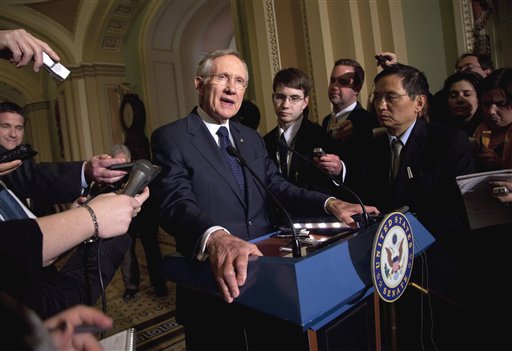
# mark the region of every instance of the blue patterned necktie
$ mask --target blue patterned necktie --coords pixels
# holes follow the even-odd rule
[[[0,185],[0,221],[5,221],[28,218],[28,216],[19,203],[15,199],[7,190],[7,189]]]
[[[245,182],[242,168],[236,158],[230,155],[227,151],[227,147],[232,145],[230,140],[228,131],[226,127],[220,127],[217,132],[217,134],[219,137],[219,144],[220,150],[223,155],[235,178],[238,184],[243,196],[245,196]]]

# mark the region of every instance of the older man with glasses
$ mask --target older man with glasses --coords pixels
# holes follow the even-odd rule
[[[421,309],[425,310],[424,316],[433,315],[433,320],[426,321],[424,325],[435,325],[434,339],[440,349],[455,349],[459,342],[457,333],[459,305],[462,292],[459,285],[462,272],[463,244],[469,230],[464,205],[455,180],[457,176],[474,172],[475,168],[468,137],[463,131],[427,122],[419,117],[426,105],[428,90],[428,83],[424,74],[415,68],[401,64],[396,64],[385,68],[374,79],[374,90],[372,102],[380,125],[387,131],[376,137],[369,146],[369,152],[360,156],[364,163],[363,172],[349,178],[351,168],[347,169],[347,178],[358,181],[348,184],[365,200],[376,204],[387,213],[405,205],[436,238],[436,242],[427,253],[428,260],[414,264],[411,280],[430,289],[430,303],[423,306],[421,293],[409,288],[396,304],[397,312],[398,349],[413,350],[425,348],[420,341],[428,339],[431,331],[418,325],[423,316]],[[428,281],[423,270],[425,265],[428,270]]]
[[[160,203],[161,226],[174,236],[178,251],[191,260],[208,260],[223,300],[181,286],[177,288],[176,313],[178,322],[184,325],[187,350],[234,350],[257,349],[268,349],[269,344],[280,351],[307,338],[296,326],[264,316],[247,315],[235,304],[230,304],[240,295],[240,289],[246,282],[250,257],[261,256],[262,252],[250,240],[275,230],[269,208],[272,204],[270,192],[296,217],[332,213],[344,221],[353,222],[352,215],[363,211],[359,206],[341,201],[324,194],[297,187],[284,179],[267,153],[263,139],[254,129],[230,121],[240,108],[249,79],[247,65],[238,52],[231,50],[219,50],[207,54],[198,65],[195,83],[199,103],[188,116],[159,128],[153,133],[151,143],[155,162],[162,167],[162,171],[152,183],[155,195]],[[284,330],[298,331],[297,338],[292,338]],[[375,208],[367,206],[367,212],[378,212]],[[237,162],[244,158],[244,168]],[[303,99],[302,95],[291,100]]]

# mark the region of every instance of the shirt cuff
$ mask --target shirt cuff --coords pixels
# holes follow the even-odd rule
[[[207,229],[202,236],[201,239],[199,251],[196,256],[196,258],[200,261],[204,261],[208,258],[208,254],[206,251],[206,244],[209,237],[212,233],[218,230],[223,230],[227,232],[228,234],[232,234],[229,231],[224,228],[220,226],[214,226]]]
[[[334,197],[329,197],[329,199],[328,197],[324,203],[324,210],[327,214],[331,214],[327,209],[327,203],[331,200],[335,200],[338,198]]]
[[[82,166],[81,175],[81,185],[82,189],[85,189],[89,186],[88,185],[85,176],[85,166],[86,162],[84,162]],[[82,191],[83,194],[83,190]]]

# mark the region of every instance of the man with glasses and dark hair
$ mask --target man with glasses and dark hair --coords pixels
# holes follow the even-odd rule
[[[283,175],[289,180],[296,185],[330,194],[334,193],[334,185],[330,179],[310,163],[283,147],[287,146],[313,162],[317,162],[318,166],[333,176],[342,179],[343,164],[337,155],[330,153],[322,155],[313,151],[319,148],[329,153],[333,146],[333,142],[326,134],[318,124],[308,120],[307,116],[311,81],[303,72],[295,68],[287,68],[278,72],[274,78],[272,100],[277,119],[278,126],[264,136],[265,143],[270,156],[275,161]]]
[[[364,163],[364,172],[349,178],[360,181],[348,184],[366,201],[376,203],[385,213],[406,205],[419,220],[436,238],[436,243],[427,251],[428,281],[424,281],[421,263],[415,263],[411,279],[447,298],[441,301],[435,294],[430,294],[433,305],[433,321],[427,321],[424,325],[435,325],[434,340],[441,349],[453,349],[461,341],[456,334],[454,318],[457,314],[461,291],[459,286],[463,251],[462,246],[469,229],[464,206],[455,178],[460,175],[473,173],[475,169],[469,141],[466,134],[461,130],[428,123],[422,118],[418,118],[426,104],[429,88],[426,76],[416,68],[397,63],[385,68],[374,79],[373,105],[380,125],[386,129],[386,133],[375,137],[369,148],[370,152],[360,156]],[[397,303],[398,350],[421,349],[426,347],[420,344],[420,326],[414,323],[421,320],[422,296],[418,291],[409,288]],[[429,340],[430,330],[426,330],[422,340]],[[352,170],[347,167],[347,179]],[[446,345],[449,339],[455,344]],[[443,334],[443,330],[449,330],[448,334]],[[445,302],[455,300],[455,304]]]
[[[471,71],[479,74],[484,78],[494,71],[494,65],[490,55],[484,54],[464,53],[466,54],[461,55],[457,61],[455,67],[456,72]]]
[[[190,260],[209,260],[212,273],[224,300],[180,286],[177,290],[176,313],[177,319],[185,328],[187,350],[235,350],[275,348],[281,350],[298,348],[294,346],[307,344],[307,336],[300,331],[297,338],[290,338],[288,332],[302,328],[285,321],[280,321],[253,313],[246,315],[238,304],[230,304],[240,295],[240,287],[246,283],[249,257],[263,255],[251,240],[276,230],[268,208],[272,203],[270,196],[255,178],[259,178],[268,190],[294,215],[301,217],[332,213],[342,220],[352,222],[351,214],[363,212],[358,205],[350,204],[321,193],[296,187],[285,179],[269,156],[262,138],[253,128],[229,121],[239,110],[249,78],[246,64],[237,51],[227,49],[210,52],[199,63],[195,80],[195,87],[198,94],[198,106],[186,117],[161,127],[153,133],[151,143],[155,163],[163,168],[151,186],[160,204],[161,227],[175,237],[177,250]],[[245,161],[247,168],[242,168],[233,154],[234,149]],[[377,212],[375,208],[367,206],[369,214]]]

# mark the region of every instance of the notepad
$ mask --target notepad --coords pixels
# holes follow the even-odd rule
[[[134,328],[129,328],[112,335],[100,340],[100,343],[104,349],[104,350],[109,351],[135,351],[135,336],[136,332]]]
[[[489,181],[496,180],[512,180],[512,169],[494,171],[471,174],[457,177],[456,180],[462,195],[471,229],[477,229],[494,225],[499,225],[512,222],[512,206],[506,206],[491,196],[490,192],[492,187],[489,185]]]

